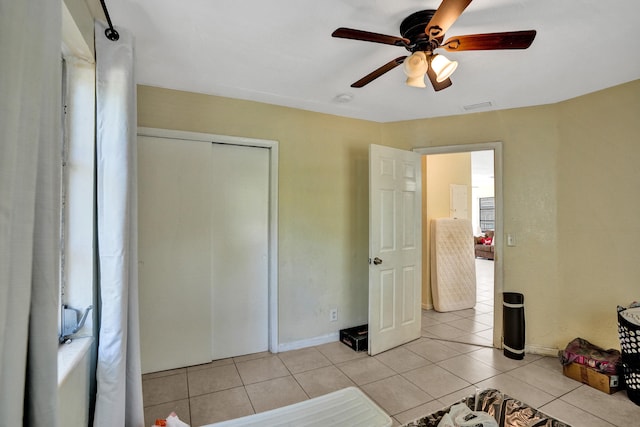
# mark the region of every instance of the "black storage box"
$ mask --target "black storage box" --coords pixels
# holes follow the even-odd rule
[[[364,351],[368,349],[368,326],[367,324],[359,326],[340,330],[340,341],[342,342],[356,351]]]

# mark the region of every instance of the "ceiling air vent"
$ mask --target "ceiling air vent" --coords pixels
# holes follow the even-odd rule
[[[471,111],[475,110],[484,109],[491,107],[493,105],[491,101],[488,101],[484,102],[473,104],[463,106],[464,111]]]

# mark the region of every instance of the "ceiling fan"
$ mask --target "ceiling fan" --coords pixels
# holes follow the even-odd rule
[[[532,30],[477,34],[452,37],[443,42],[445,33],[473,0],[443,0],[437,10],[425,10],[413,13],[403,20],[400,26],[400,37],[341,27],[332,33],[333,37],[367,41],[404,47],[411,55],[397,57],[352,84],[351,87],[360,88],[384,74],[402,64],[407,78],[407,85],[417,87],[426,87],[423,76],[427,76],[436,92],[453,85],[449,77],[457,66],[457,61],[450,61],[441,54],[435,53],[435,49],[444,49],[451,52],[474,50],[527,49],[536,37],[536,31]]]

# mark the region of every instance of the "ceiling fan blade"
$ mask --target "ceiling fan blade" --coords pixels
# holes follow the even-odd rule
[[[431,66],[430,65],[427,71],[427,76],[429,79],[435,91],[439,91],[447,88],[451,86],[452,84],[451,80],[448,78],[442,82],[438,82],[436,79],[436,74],[433,70]]]
[[[404,38],[359,30],[341,27],[335,30],[332,34],[333,37],[351,39],[400,46],[408,45],[411,43],[409,39]]]
[[[428,24],[425,30],[425,34],[429,36],[429,40],[432,40],[442,36],[458,18],[466,8],[470,4],[472,0],[443,0]]]
[[[370,73],[364,77],[352,84],[351,87],[358,88],[362,87],[384,74],[398,66],[403,63],[407,56],[401,56],[391,61]]]
[[[536,34],[535,30],[479,34],[453,37],[446,40],[444,44],[440,46],[448,51],[487,50],[514,49],[525,49],[529,47],[535,38]]]

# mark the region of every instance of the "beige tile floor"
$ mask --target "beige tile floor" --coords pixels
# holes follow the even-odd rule
[[[452,312],[439,313],[433,310],[423,311],[422,322],[422,337],[446,340],[491,347],[493,339],[494,278],[494,261],[484,259],[476,259],[476,304],[473,308]]]
[[[631,402],[624,391],[608,395],[563,376],[558,359],[527,354],[523,360],[517,361],[504,357],[501,351],[483,346],[483,333],[491,328],[490,316],[486,316],[492,297],[484,301],[479,290],[477,309],[451,313],[423,312],[423,338],[372,357],[360,352],[355,352],[339,342],[276,354],[263,353],[215,361],[208,364],[143,375],[143,387],[146,425],[151,426],[156,418],[162,418],[172,411],[193,427],[256,413],[301,401],[349,386],[358,386],[391,416],[397,426],[447,406],[475,392],[476,388],[496,388],[576,427],[640,425],[640,407]],[[474,344],[450,341],[446,331]]]

